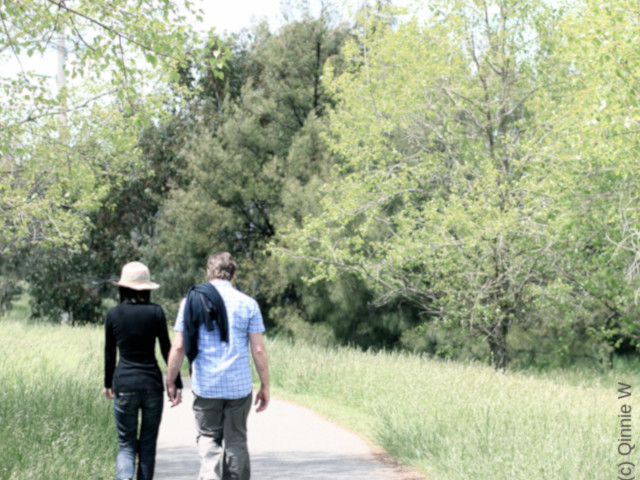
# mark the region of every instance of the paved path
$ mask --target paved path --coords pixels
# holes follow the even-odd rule
[[[357,436],[326,420],[308,409],[273,398],[267,410],[256,415],[254,406],[249,417],[249,447],[252,464],[252,478],[259,480],[286,479],[301,480],[417,480],[421,477],[384,461],[380,461],[380,456],[374,454],[370,446]],[[195,440],[196,434],[191,406],[193,395],[186,387],[183,393],[183,403],[176,408],[165,407],[159,436],[155,480],[197,480],[199,464]]]

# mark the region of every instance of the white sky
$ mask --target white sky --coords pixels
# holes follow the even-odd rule
[[[212,27],[220,34],[231,33],[250,26],[254,21],[267,20],[271,29],[276,29],[282,22],[281,0],[194,0],[196,7],[201,8],[204,12],[202,25],[196,30],[205,31]],[[21,58],[22,66],[26,71],[34,71],[44,76],[55,77],[57,69],[57,57],[55,49],[55,41],[43,57]],[[0,66],[3,76],[17,74],[20,70],[20,66],[13,56],[7,56],[4,62],[0,61]],[[321,0],[308,0],[314,14],[320,11]],[[348,0],[352,2],[361,0]]]
[[[278,27],[282,20],[282,6],[283,0],[195,0],[196,4],[205,11],[205,23],[215,27],[219,33],[232,32],[251,25],[253,20],[267,19],[272,30]],[[342,6],[344,16],[348,15],[349,9],[367,2],[365,0],[333,0],[333,4]],[[320,0],[307,0],[313,14],[317,15],[320,11],[322,4],[329,2]],[[405,6],[419,2],[416,0],[393,0],[393,4]]]
[[[203,0],[195,3],[205,11],[204,20],[205,26],[213,26],[220,33],[230,33],[251,25],[252,20],[259,20],[266,19],[272,29],[280,22],[281,0]]]
[[[250,27],[255,21],[266,20],[271,30],[276,30],[283,22],[283,5],[287,4],[287,0],[192,0],[196,7],[204,11],[202,26],[196,25],[196,29],[203,32],[212,27],[220,34],[235,32],[245,27]],[[43,57],[36,56],[31,58],[21,57],[22,67],[27,71],[31,71],[47,77],[54,81],[57,70],[57,54],[55,48],[55,41]],[[21,67],[12,55],[0,60],[0,68],[3,76],[11,76],[19,73]],[[332,0],[334,5],[340,5],[343,9],[342,13],[347,19],[349,9],[366,1],[367,0]],[[323,3],[327,3],[327,0],[307,0],[313,15],[317,15]],[[416,0],[394,0],[393,3],[397,5],[407,5]],[[289,0],[293,3],[305,3],[300,0]]]

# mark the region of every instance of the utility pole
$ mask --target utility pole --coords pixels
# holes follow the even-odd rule
[[[64,23],[61,22],[58,28],[57,37],[57,78],[58,94],[60,105],[62,111],[61,136],[61,141],[68,141],[66,128],[67,120],[66,76],[64,68],[67,54],[66,45],[66,39]],[[74,326],[73,311],[70,309],[62,314],[61,323],[69,323]],[[58,7],[62,9],[65,0],[57,0]],[[71,170],[71,162],[67,167]],[[70,177],[72,172],[69,172]]]
[[[59,94],[62,94],[63,90],[66,85],[66,78],[64,69],[64,65],[66,60],[66,56],[65,31],[64,27],[60,27],[57,37],[57,82]]]
[[[65,28],[63,22],[58,26],[57,39],[57,83],[59,100],[62,113],[63,122],[66,123],[66,111],[67,107],[66,96],[66,76],[64,68],[67,54]],[[64,0],[58,0],[57,3],[60,9],[64,6]]]

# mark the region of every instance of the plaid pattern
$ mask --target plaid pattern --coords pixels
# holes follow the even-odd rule
[[[215,328],[212,332],[208,332],[202,323],[199,327],[198,338],[198,352],[193,367],[192,388],[195,394],[203,398],[238,399],[245,397],[252,392],[252,381],[248,335],[250,333],[260,333],[266,331],[258,304],[254,299],[234,288],[229,281],[215,279],[212,283],[217,289],[225,303],[229,324],[229,343],[221,342],[219,329]],[[175,331],[184,332],[184,317],[185,299],[182,299],[174,327]]]

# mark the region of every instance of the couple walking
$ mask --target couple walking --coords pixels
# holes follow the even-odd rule
[[[163,405],[162,376],[155,357],[155,341],[159,341],[161,353],[168,366],[166,385],[172,407],[180,405],[182,384],[179,373],[184,357],[188,358],[192,374],[193,408],[198,435],[197,440],[200,467],[199,480],[249,480],[250,466],[247,444],[247,419],[252,403],[252,381],[249,352],[253,358],[261,384],[255,398],[256,411],[260,412],[267,408],[270,399],[267,354],[263,339],[264,325],[258,302],[233,287],[236,265],[228,252],[211,255],[207,263],[207,282],[191,287],[180,305],[174,327],[175,333],[172,345],[169,339],[165,315],[161,307],[150,302],[150,291],[159,288],[158,284],[151,282],[148,268],[140,262],[132,262],[123,266],[119,282],[120,303],[107,312],[105,323],[105,368],[104,393],[113,403],[119,448],[116,460],[117,480],[134,479],[136,455],[138,459],[137,480],[153,479],[157,438]],[[140,429],[138,434],[138,415],[141,411]],[[119,361],[116,367],[116,349],[119,353]]]

